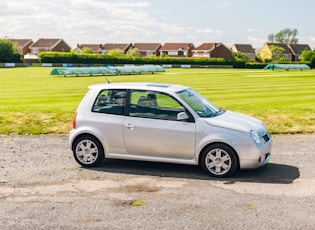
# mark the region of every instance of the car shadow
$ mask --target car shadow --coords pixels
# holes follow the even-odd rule
[[[216,180],[225,181],[225,184],[232,184],[238,182],[268,183],[281,184],[288,184],[293,183],[293,181],[300,177],[300,173],[298,167],[282,164],[270,163],[263,167],[257,169],[245,170],[238,170],[235,174],[228,178],[223,178],[221,179],[212,177],[208,175],[198,166],[163,163],[137,161],[119,160],[107,159],[105,163],[99,167],[95,168],[88,168],[91,170],[115,173],[120,173],[138,175],[143,175],[163,177],[181,178],[203,180]]]

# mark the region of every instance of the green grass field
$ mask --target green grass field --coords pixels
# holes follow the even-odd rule
[[[190,86],[209,98],[212,102],[225,109],[252,115],[263,120],[267,125],[271,133],[315,133],[315,71],[276,71],[229,69],[166,69],[165,73],[135,75],[106,76],[112,82],[120,82],[125,81],[133,82],[137,81],[150,82],[176,83]],[[87,87],[92,84],[106,82],[105,76],[66,77],[49,75],[51,68],[47,67],[27,67],[23,68],[0,68],[0,134],[34,134],[57,133],[68,133],[71,128],[71,121],[76,108],[87,91]]]

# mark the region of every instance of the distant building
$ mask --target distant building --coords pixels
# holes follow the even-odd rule
[[[227,47],[222,43],[204,43],[192,50],[193,54],[192,57],[196,57],[213,58],[218,58],[231,59],[232,57],[232,50]]]
[[[29,53],[30,53],[30,46],[34,43],[32,39],[10,39],[11,42],[17,44],[19,48],[19,54],[21,55],[25,55]]]
[[[128,53],[127,52],[132,46],[132,44],[130,43],[106,43],[106,45],[105,43],[100,51],[103,54],[107,54],[110,50],[117,49],[123,50],[124,53]]]
[[[89,48],[94,52],[92,53],[98,54],[102,53],[103,45],[101,44],[77,44],[77,46],[74,50],[78,52],[79,53],[81,53],[84,48]]]
[[[293,61],[300,61],[301,59],[302,52],[306,50],[311,50],[310,46],[306,44],[288,44],[289,48],[291,51],[293,55]]]
[[[139,53],[140,53],[140,56],[149,56],[151,55],[160,56],[160,50],[162,46],[160,43],[135,43],[132,48],[137,48]]]
[[[260,50],[259,54],[263,60],[267,59],[271,59],[276,58],[272,56],[272,53],[271,46],[274,46],[283,48],[284,51],[282,52],[281,53],[279,57],[275,57],[278,58],[284,57],[289,61],[293,61],[293,54],[291,50],[287,44],[277,43],[265,43],[261,50]]]
[[[194,49],[194,45],[191,43],[166,43],[161,47],[160,51],[160,55],[165,54],[171,57],[182,57],[180,58],[187,57],[191,57],[192,55],[192,50]]]
[[[232,49],[233,52],[239,52],[243,54],[248,55],[249,59],[254,61],[256,60],[255,56],[256,58],[255,50],[252,46],[251,44],[233,44],[231,49]]]
[[[36,55],[42,52],[70,52],[71,48],[63,39],[49,39],[41,38],[30,46],[30,53],[32,54],[36,54]]]

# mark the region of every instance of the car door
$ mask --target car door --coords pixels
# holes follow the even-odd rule
[[[193,159],[195,151],[195,133],[196,127],[194,121],[177,121],[177,114],[181,112],[185,112],[185,108],[176,100],[172,97],[163,93],[149,91],[133,90],[131,93],[129,115],[125,118],[123,126],[123,135],[126,151],[132,155],[159,157],[182,159]]]
[[[94,127],[101,131],[103,137],[106,144],[104,146],[106,154],[126,154],[125,148],[123,140],[122,133],[123,122],[125,118],[126,101],[127,89],[105,89],[100,92],[95,101],[90,114],[85,123],[89,126],[88,121],[92,122]]]

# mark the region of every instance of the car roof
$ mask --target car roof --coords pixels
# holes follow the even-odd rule
[[[128,89],[147,90],[165,92],[177,92],[186,89],[190,88],[189,87],[181,85],[175,84],[159,83],[149,82],[121,82],[117,83],[106,83],[90,85],[88,88],[91,89],[103,90],[104,89]]]

